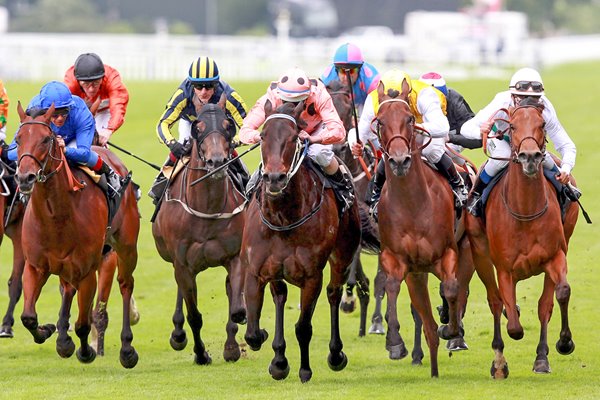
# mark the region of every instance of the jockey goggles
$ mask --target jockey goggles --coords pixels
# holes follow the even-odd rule
[[[515,89],[519,91],[526,91],[530,89],[531,88],[533,92],[542,92],[544,88],[542,83],[534,81],[518,81],[514,86]]]
[[[336,70],[339,72],[344,72],[344,74],[347,70],[350,74],[358,73],[360,67],[348,67],[336,66]]]
[[[70,108],[62,108],[58,109],[55,109],[52,115],[52,118],[57,118],[60,116],[65,117],[65,119],[68,115],[70,110],[68,109]]]
[[[216,86],[216,82],[193,82],[192,85],[195,89],[201,90],[203,89],[210,90],[215,88]]]

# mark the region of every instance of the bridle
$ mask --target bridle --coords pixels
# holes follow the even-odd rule
[[[37,182],[44,183],[51,177],[60,171],[65,162],[64,155],[61,154],[61,157],[56,157],[52,154],[52,150],[54,147],[54,143],[56,138],[51,127],[47,122],[33,120],[20,123],[19,130],[26,125],[42,125],[48,128],[51,132],[49,145],[47,155],[42,162],[37,157],[30,153],[25,153],[20,156],[17,165],[19,166],[22,160],[27,157],[32,158],[40,167],[40,168],[35,175]],[[60,163],[57,168],[45,174],[46,167],[50,158],[54,161],[59,161]]]

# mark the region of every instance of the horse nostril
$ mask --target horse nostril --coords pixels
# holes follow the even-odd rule
[[[411,156],[407,156],[402,162],[402,166],[403,168],[407,168],[410,167],[411,161]]]
[[[206,162],[207,167],[212,168],[213,168],[214,165],[214,161],[212,159],[208,159]]]
[[[280,183],[281,183],[285,182],[286,176],[286,174],[282,173],[277,177],[277,182]]]

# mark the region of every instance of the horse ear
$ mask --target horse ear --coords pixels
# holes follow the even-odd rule
[[[270,116],[268,115],[272,114],[273,108],[272,103],[267,99],[264,106],[265,114],[265,116]]]
[[[303,100],[299,102],[298,102],[293,111],[293,115],[296,120],[299,120],[301,114],[304,109],[304,100]]]
[[[55,107],[53,102],[52,104],[49,109],[48,109],[44,115],[44,116],[46,120],[50,120],[50,119],[53,114],[55,110]]]
[[[26,114],[22,107],[21,103],[19,100],[17,106],[17,111],[21,122],[26,118]]]
[[[225,110],[227,98],[225,93],[224,91],[221,95],[219,100],[217,104],[224,112]]]
[[[407,99],[410,91],[410,87],[406,79],[403,79],[402,84],[401,97],[405,99]]]
[[[377,88],[378,98],[380,104],[383,100],[384,95],[385,97],[385,87],[383,82],[381,81],[380,81]]]

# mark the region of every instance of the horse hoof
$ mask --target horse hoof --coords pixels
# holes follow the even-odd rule
[[[245,325],[247,321],[246,315],[246,311],[245,309],[241,309],[231,314],[231,320],[235,323],[241,325]]]
[[[388,350],[389,352],[389,358],[393,360],[400,360],[404,358],[408,355],[408,352],[404,344],[405,343],[402,343],[398,345],[389,346]]]
[[[424,358],[424,354],[421,352],[415,352],[413,351],[412,355],[411,353],[412,360],[411,364],[414,366],[422,366],[422,359]]]
[[[455,337],[455,336],[450,334],[449,331],[449,326],[447,325],[442,325],[438,327],[437,333],[438,337],[444,340],[449,340]]]
[[[224,349],[223,356],[225,361],[228,362],[234,362],[238,361],[241,356],[241,352],[238,344],[236,343],[235,345],[231,346],[226,346]]]
[[[299,376],[301,381],[301,383],[305,383],[309,381],[312,377],[312,371],[309,369],[305,369],[301,368],[299,372]]]
[[[0,330],[0,338],[12,338],[14,337],[12,327],[7,326],[3,326]]]
[[[182,334],[178,336],[177,336],[173,334],[171,335],[170,340],[170,344],[173,349],[177,351],[179,351],[183,350],[187,346],[188,340],[186,336],[185,331],[184,330]]]
[[[538,374],[547,374],[551,372],[551,371],[548,360],[536,360],[533,367],[533,371]]]
[[[374,322],[369,329],[369,334],[376,334],[381,335],[385,334],[385,332],[383,324],[380,322]]]
[[[75,344],[71,338],[67,336],[67,340],[66,338],[63,343],[59,344],[58,340],[56,346],[56,350],[58,354],[61,358],[68,358],[72,356],[75,351]]]
[[[255,351],[259,351],[261,349],[262,345],[268,338],[268,333],[265,329],[261,329],[258,335],[256,336],[252,336],[248,335],[248,332],[245,336],[245,340],[251,350]]]
[[[329,368],[334,371],[340,371],[344,369],[347,365],[348,363],[348,359],[344,352],[342,351],[341,350],[339,357],[337,357],[342,359],[340,361],[336,363],[334,362],[332,353],[329,354],[327,360]]]
[[[449,340],[446,345],[447,350],[451,352],[461,351],[468,350],[468,347],[463,337],[457,337]]]
[[[88,346],[86,347],[89,349],[88,354],[83,354],[81,347],[77,350],[76,354],[79,361],[85,364],[87,364],[91,363],[95,360],[96,356],[96,352],[92,347]]]
[[[126,351],[122,349],[120,355],[120,362],[123,367],[129,369],[133,368],[137,365],[139,358],[138,354],[132,346],[131,349]]]
[[[37,328],[38,336],[34,337],[34,339],[35,343],[40,344],[44,343],[56,330],[56,326],[53,324],[45,324],[47,325],[40,326]]]
[[[340,310],[345,313],[351,313],[355,311],[356,307],[356,299],[354,295],[350,296],[348,296],[344,293],[342,300],[340,304]]]
[[[495,361],[492,361],[491,369],[490,370],[492,378],[497,379],[504,379],[508,378],[509,372],[508,365],[509,364],[505,363],[500,367],[496,365]]]
[[[289,374],[290,370],[290,368],[289,364],[286,359],[285,362],[280,363],[282,364],[286,364],[282,366],[281,367],[276,364],[278,363],[271,362],[271,363],[268,370],[273,379],[278,380],[282,380],[287,378]]]
[[[557,341],[556,345],[556,349],[559,354],[564,355],[568,355],[574,352],[575,346],[574,342],[570,339],[567,341],[560,341],[562,340]]]
[[[212,359],[208,353],[208,352],[205,351],[201,358],[197,353],[195,356],[195,363],[199,365],[209,365],[212,363]]]

